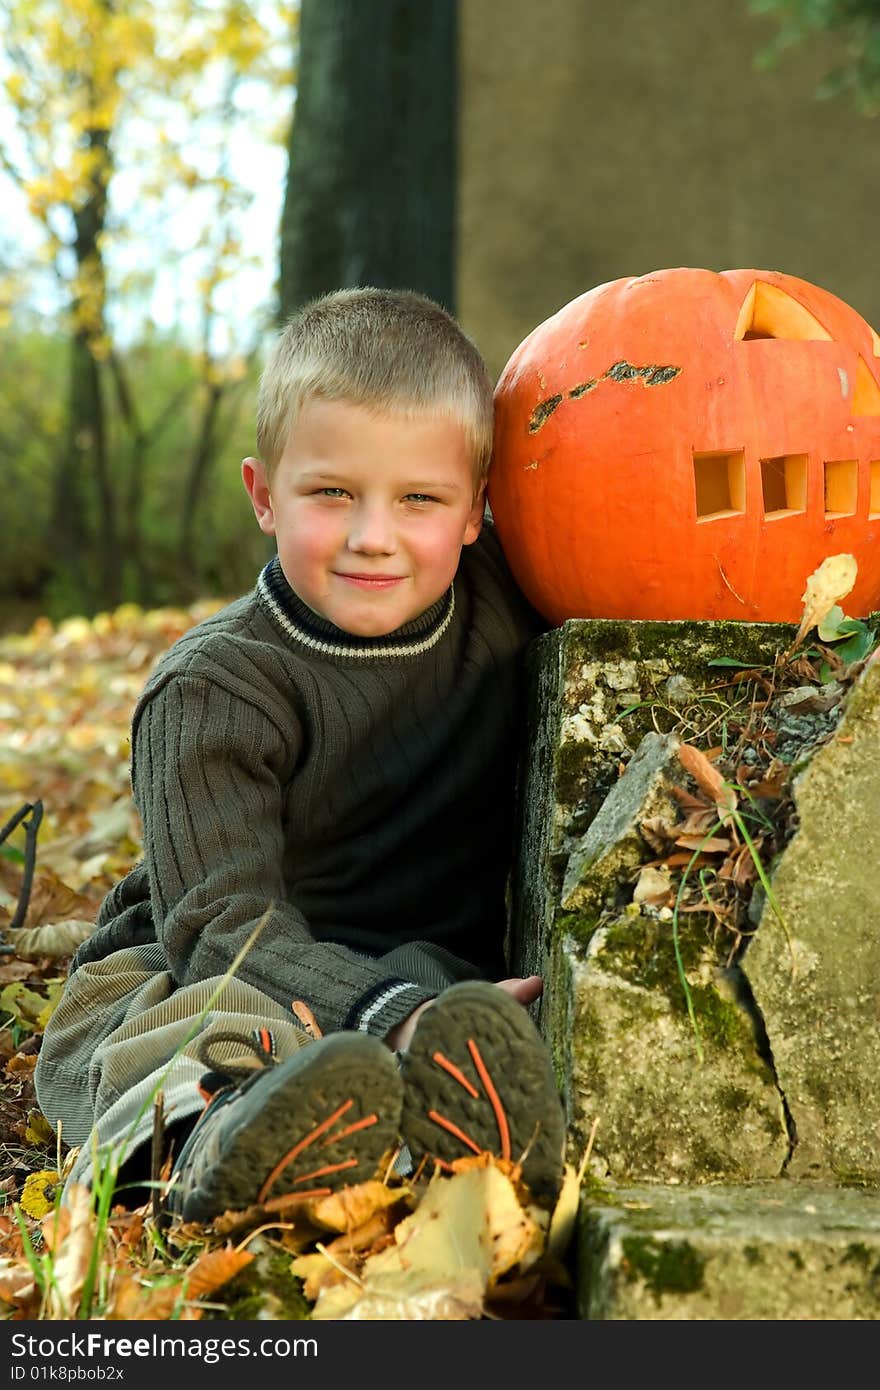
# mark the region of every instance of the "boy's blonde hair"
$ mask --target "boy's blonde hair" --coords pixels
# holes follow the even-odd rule
[[[271,478],[304,402],[314,396],[360,405],[375,411],[413,415],[424,412],[449,414],[463,426],[473,459],[475,490],[485,479],[491,458],[493,426],[493,389],[488,370],[478,350],[456,322],[439,304],[413,291],[366,287],[336,291],[309,302],[291,317],[272,348],[261,377],[257,403],[257,439],[259,452]]]

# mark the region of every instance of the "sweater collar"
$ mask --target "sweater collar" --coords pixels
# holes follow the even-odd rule
[[[361,637],[343,630],[308,607],[288,583],[277,555],[263,569],[257,583],[257,594],[277,625],[290,638],[313,652],[324,656],[369,659],[416,656],[430,649],[439,641],[452,619],[455,607],[454,589],[452,585],[431,607],[414,619],[388,634],[376,637]]]

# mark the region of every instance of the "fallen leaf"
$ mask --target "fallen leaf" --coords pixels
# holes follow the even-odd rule
[[[683,835],[676,839],[675,843],[677,846],[693,850],[699,850],[704,853],[710,854],[729,850],[731,846],[730,840],[722,837],[711,837],[695,835]]]
[[[415,1211],[395,1227],[395,1245],[365,1260],[359,1287],[337,1284],[321,1293],[313,1312],[314,1317],[377,1317],[376,1307],[385,1306],[390,1310],[381,1316],[402,1318],[425,1317],[424,1306],[441,1306],[444,1292],[457,1318],[462,1307],[475,1308],[477,1288],[481,1295],[515,1266],[521,1274],[543,1253],[549,1214],[536,1208],[523,1209],[512,1180],[492,1162],[446,1177],[435,1177]]]
[[[205,1251],[185,1273],[187,1298],[195,1299],[209,1295],[236,1275],[254,1259],[254,1254],[245,1250],[238,1250],[228,1247]]]
[[[665,865],[660,867],[642,866],[633,891],[633,902],[656,906],[671,905],[674,899],[669,870]]]
[[[0,1261],[0,1300],[7,1305],[21,1309],[26,1307],[36,1293],[34,1278],[27,1264],[3,1257]]]
[[[51,921],[59,921],[67,918],[90,919],[93,923],[99,907],[94,900],[70,887],[50,868],[41,868],[35,875],[25,921],[27,927],[37,927]]]
[[[89,1189],[80,1184],[72,1184],[67,1189],[61,1214],[69,1214],[69,1223],[65,1235],[53,1248],[53,1276],[48,1297],[49,1317],[68,1320],[75,1316],[89,1266],[96,1237],[93,1198]],[[46,1225],[53,1224],[49,1218],[44,1224],[44,1236]]]
[[[639,826],[640,833],[652,850],[657,854],[661,854],[674,837],[675,832],[671,822],[660,816],[655,816],[642,821]]]
[[[54,1170],[43,1170],[29,1174],[24,1183],[20,1199],[20,1206],[28,1216],[39,1220],[54,1210],[56,1197],[61,1179],[59,1173]]]
[[[34,961],[42,958],[59,959],[73,955],[80,944],[93,934],[95,925],[93,920],[68,919],[30,928],[21,929],[14,934],[14,947],[19,958],[24,961]]]
[[[823,622],[840,600],[850,593],[855,583],[858,570],[857,562],[852,554],[845,553],[826,557],[817,568],[807,579],[802,598],[804,609],[799,628],[787,654],[791,654],[811,628]]]
[[[324,1197],[312,1199],[307,1208],[308,1219],[320,1227],[341,1232],[350,1231],[360,1226],[375,1213],[399,1203],[410,1195],[407,1187],[391,1187],[375,1179],[362,1183],[342,1188]]]
[[[683,743],[677,748],[677,755],[683,767],[694,779],[699,787],[717,806],[720,818],[723,823],[730,819],[730,812],[737,808],[737,797],[735,789],[725,781],[720,772],[701,751],[694,746]]]
[[[426,1273],[414,1276],[399,1270],[385,1274],[380,1287],[362,1289],[344,1281],[324,1291],[319,1298],[312,1312],[312,1319],[367,1320],[478,1320],[482,1317],[484,1285],[476,1271],[462,1271],[445,1277]]]
[[[571,1163],[565,1163],[563,1180],[551,1218],[547,1238],[546,1252],[553,1258],[562,1259],[569,1245],[576,1225],[580,1202],[581,1174]]]

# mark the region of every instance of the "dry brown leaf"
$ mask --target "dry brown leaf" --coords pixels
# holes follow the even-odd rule
[[[72,1184],[66,1192],[66,1206],[61,1210],[69,1213],[69,1226],[63,1237],[53,1248],[53,1277],[48,1298],[49,1318],[69,1319],[76,1316],[76,1311],[90,1261],[95,1240],[95,1221],[92,1193],[82,1184]],[[43,1229],[51,1224],[51,1218],[46,1218]]]
[[[669,789],[672,794],[683,810],[698,812],[706,810],[706,802],[704,798],[697,797],[685,789],[676,785],[671,785]]]
[[[694,746],[683,743],[677,748],[677,755],[683,767],[694,779],[699,787],[715,804],[718,809],[719,817],[723,823],[729,819],[729,813],[737,808],[737,797],[735,789],[726,783],[720,772],[701,751]]]
[[[236,1250],[228,1246],[203,1252],[184,1275],[187,1297],[191,1299],[197,1299],[209,1295],[236,1275],[254,1259],[253,1253],[245,1250]]]
[[[731,840],[721,837],[709,837],[697,835],[684,835],[677,838],[675,842],[677,846],[693,850],[699,850],[704,853],[715,853],[731,849]]]
[[[94,922],[99,906],[94,899],[74,890],[51,869],[43,867],[36,872],[25,921],[26,926],[30,928],[41,926],[47,922],[73,918]]]
[[[315,1302],[324,1291],[339,1283],[356,1277],[356,1270],[348,1266],[345,1260],[334,1256],[336,1263],[322,1250],[299,1255],[291,1263],[290,1270],[292,1274],[303,1281],[303,1295],[311,1302]],[[349,1274],[345,1272],[349,1267]]]
[[[129,1321],[147,1320],[168,1321],[175,1312],[183,1294],[182,1280],[146,1288],[141,1277],[123,1269],[118,1273],[106,1315],[107,1319]]]
[[[364,1223],[377,1212],[397,1204],[411,1196],[408,1187],[392,1187],[374,1179],[362,1183],[342,1188],[324,1197],[311,1199],[306,1209],[307,1218],[314,1224],[322,1228],[342,1232],[352,1231]]]
[[[633,902],[656,906],[669,906],[674,899],[669,870],[666,866],[654,867],[644,865],[641,869],[633,891]]]
[[[59,959],[73,955],[80,944],[92,935],[95,925],[93,920],[67,919],[29,928],[24,928],[16,932],[13,939],[16,954],[22,961],[35,961],[42,958]]]
[[[462,1271],[444,1277],[426,1273],[415,1275],[400,1271],[386,1273],[380,1287],[361,1289],[346,1279],[322,1292],[312,1312],[312,1319],[369,1320],[479,1320],[483,1312],[483,1283],[475,1271]]]
[[[655,816],[641,822],[639,828],[641,835],[652,850],[657,854],[662,853],[674,837],[675,832],[672,823],[663,817]]]
[[[844,553],[826,557],[817,568],[807,579],[802,599],[804,610],[797,633],[787,655],[797,647],[810,629],[820,624],[834,606],[851,591],[856,581],[858,566],[853,554]]]
[[[0,1263],[0,1301],[15,1308],[24,1309],[29,1304],[36,1294],[34,1277],[26,1263],[8,1258],[1,1258]]]

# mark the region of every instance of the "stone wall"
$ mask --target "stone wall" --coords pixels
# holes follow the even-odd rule
[[[542,972],[547,982],[542,1026],[551,1044],[568,1111],[573,1150],[582,1151],[595,1119],[593,1174],[618,1182],[702,1182],[763,1180],[780,1176],[880,1182],[880,937],[876,929],[877,872],[874,866],[880,835],[880,666],[870,666],[845,696],[840,686],[830,741],[823,732],[816,747],[790,745],[797,829],[772,871],[773,903],[756,882],[750,909],[755,932],[733,943],[707,912],[680,913],[633,898],[640,867],[653,858],[642,829],[654,816],[677,816],[671,788],[687,779],[676,752],[701,718],[715,718],[720,670],[707,664],[716,656],[768,670],[793,631],[781,625],[583,621],[569,621],[530,648],[531,734],[522,783],[522,846],[512,892],[514,961],[521,973]],[[779,712],[790,719],[791,698],[780,691]]]
[[[749,13],[746,0],[509,0],[460,0],[459,138],[457,311],[497,374],[524,335],[579,293],[605,281],[670,266],[777,269],[805,278],[837,294],[880,328],[880,290],[871,254],[880,205],[875,122],[857,114],[846,101],[819,102],[813,94],[816,82],[842,55],[831,38],[793,48],[772,74],[755,70],[754,57],[776,31],[775,23]]]

